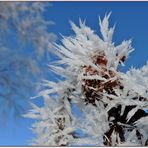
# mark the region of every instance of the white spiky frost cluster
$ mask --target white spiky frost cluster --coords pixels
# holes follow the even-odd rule
[[[103,20],[99,20],[100,29],[102,36],[102,38],[97,35],[80,20],[80,28],[71,22],[71,25],[75,35],[67,37],[63,37],[62,45],[55,44],[55,49],[54,53],[60,58],[49,66],[53,72],[62,77],[62,79],[58,82],[49,81],[45,80],[44,83],[47,89],[40,92],[38,96],[43,96],[44,100],[44,106],[40,108],[32,104],[32,110],[26,116],[40,120],[33,125],[33,130],[37,135],[33,142],[34,145],[58,146],[65,145],[88,145],[102,146],[104,145],[103,140],[104,133],[109,129],[109,123],[111,123],[108,118],[108,111],[120,104],[122,105],[121,110],[121,114],[123,114],[124,110],[127,105],[136,105],[136,107],[128,113],[126,120],[129,121],[138,109],[147,109],[148,105],[148,65],[146,65],[140,69],[132,69],[126,73],[119,72],[118,69],[119,64],[124,64],[123,56],[126,60],[128,56],[133,50],[130,40],[124,41],[116,47],[112,41],[114,27],[109,29],[109,20],[110,14],[105,16]],[[123,145],[144,145],[147,139],[148,133],[147,127],[148,119],[146,116],[135,122],[135,128],[130,132],[125,130],[125,142],[121,142],[118,134],[114,130],[110,139],[106,138],[108,142],[112,141],[112,146]],[[123,87],[121,90],[118,86],[112,88],[115,94],[109,94],[105,89],[101,91],[98,87],[89,86],[89,90],[92,90],[97,95],[97,99],[95,101],[95,106],[90,103],[86,105],[84,91],[82,87],[84,85],[84,80],[89,80],[87,81],[95,80],[104,84],[118,80]],[[97,64],[94,63],[94,56],[102,55],[106,57],[107,61],[106,66]],[[78,119],[72,109],[72,105],[76,105],[81,110],[82,116]],[[143,138],[141,144],[135,137],[135,132],[137,128],[140,129]],[[76,133],[77,129],[81,129],[86,136],[81,136]],[[91,70],[86,73],[84,67],[91,66]],[[103,72],[109,77],[104,77],[101,75],[102,69],[107,68]],[[121,123],[118,124],[125,127],[131,126]],[[109,72],[110,71],[115,74],[110,77]],[[141,100],[140,97],[146,98]]]

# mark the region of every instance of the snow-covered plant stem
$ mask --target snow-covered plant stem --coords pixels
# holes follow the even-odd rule
[[[69,146],[74,145],[84,145],[88,144],[97,146],[101,146],[105,145],[110,146],[132,146],[147,145],[148,141],[148,130],[147,126],[148,120],[147,114],[145,111],[148,107],[148,64],[139,69],[132,69],[125,73],[118,71],[119,65],[123,65],[128,56],[133,50],[131,46],[131,40],[124,41],[119,45],[116,46],[112,41],[114,31],[114,27],[109,28],[109,21],[110,14],[105,16],[103,20],[99,19],[100,30],[102,35],[102,38],[97,35],[88,27],[80,19],[80,28],[71,22],[72,29],[75,33],[75,36],[63,37],[62,45],[54,44],[55,48],[54,52],[60,59],[49,65],[51,70],[62,78],[59,82],[54,82],[45,80],[43,84],[45,85],[47,89],[40,92],[38,96],[43,96],[45,104],[41,109],[33,104],[33,109],[28,114],[29,117],[39,119],[37,123],[33,124],[33,131],[35,131],[37,135],[34,141],[35,146],[36,145],[60,146],[65,145]],[[81,111],[81,116],[77,117],[76,113],[72,110],[74,105]],[[78,130],[82,132],[78,134]]]

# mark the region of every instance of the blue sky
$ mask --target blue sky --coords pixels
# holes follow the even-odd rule
[[[99,29],[98,16],[102,17],[107,13],[112,12],[110,23],[112,25],[116,24],[115,34],[113,39],[116,45],[122,41],[131,38],[133,41],[133,46],[135,50],[130,56],[126,63],[126,67],[122,68],[123,72],[133,66],[138,68],[145,64],[148,59],[148,2],[51,2],[52,6],[46,11],[45,15],[46,19],[49,19],[55,22],[55,25],[50,26],[48,30],[54,33],[58,36],[58,41],[60,44],[60,38],[61,38],[60,34],[67,36],[73,33],[70,26],[69,19],[78,24],[80,17],[82,20],[86,19],[86,24],[96,31],[96,33],[100,34]],[[27,145],[28,141],[34,136],[30,129],[33,120],[27,119],[20,119],[15,122],[12,118],[6,126],[0,125],[0,145],[3,146],[5,145],[10,146],[10,145],[15,146]]]

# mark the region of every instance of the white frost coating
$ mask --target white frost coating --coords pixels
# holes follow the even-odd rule
[[[123,75],[124,79],[124,84],[128,89],[133,90],[139,94],[140,95],[148,99],[148,61],[147,64],[143,66],[143,67],[139,69],[131,68],[132,69],[125,74],[127,75]],[[130,84],[129,82],[130,80]]]
[[[37,135],[33,142],[34,145],[57,146],[67,145],[65,146],[75,145],[92,144],[98,146],[108,145],[117,146],[145,145],[147,138],[148,129],[146,128],[148,121],[147,117],[144,117],[131,123],[135,114],[139,109],[148,108],[147,97],[148,99],[148,64],[139,69],[132,69],[126,73],[124,73],[117,71],[119,64],[123,65],[128,56],[133,50],[131,46],[131,40],[123,41],[120,45],[116,46],[112,42],[114,28],[109,28],[109,21],[110,14],[104,17],[104,19],[99,21],[100,28],[103,39],[96,34],[88,27],[80,19],[80,27],[76,26],[73,22],[70,23],[75,34],[74,36],[64,37],[63,36],[62,45],[55,44],[55,50],[54,52],[60,59],[50,64],[51,71],[65,78],[65,79],[58,82],[54,82],[45,80],[43,84],[47,89],[40,92],[38,96],[43,96],[44,102],[44,106],[41,108],[34,106],[32,110],[28,113],[28,117],[41,119],[33,125],[33,130]],[[118,134],[115,130],[115,119],[118,126],[123,128],[124,136],[124,140],[120,137],[121,131]],[[74,103],[81,111],[81,118],[76,117],[72,107]],[[139,130],[142,135],[142,143],[138,140],[135,139],[136,130]],[[118,118],[124,115],[128,105],[134,107],[129,111],[125,117],[124,121]],[[84,137],[76,133],[76,129],[81,129],[85,133]],[[110,136],[106,134],[112,126],[110,125],[114,125],[114,129]],[[106,138],[108,144],[104,144]],[[121,105],[121,110],[117,110]],[[131,128],[131,133],[127,130]],[[48,96],[52,95],[52,97]]]

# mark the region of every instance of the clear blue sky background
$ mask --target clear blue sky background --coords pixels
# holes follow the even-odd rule
[[[98,16],[101,16],[101,18],[107,13],[112,12],[111,19],[111,25],[116,24],[115,34],[113,39],[116,45],[117,44],[124,40],[132,38],[133,40],[133,46],[135,50],[131,55],[126,63],[126,67],[122,68],[123,71],[126,71],[131,65],[138,68],[145,64],[148,59],[148,2],[52,2],[52,7],[45,13],[45,17],[55,22],[55,25],[49,27],[49,31],[55,33],[60,40],[60,33],[63,35],[69,35],[74,32],[72,32],[69,22],[69,19],[78,24],[80,17],[82,20],[86,19],[86,24],[96,31],[96,33],[100,34],[99,29]],[[30,130],[31,125],[33,122],[33,120],[27,119],[21,119],[14,122],[11,118],[5,126],[0,125],[0,146],[22,146],[27,145],[29,140],[34,136]]]

